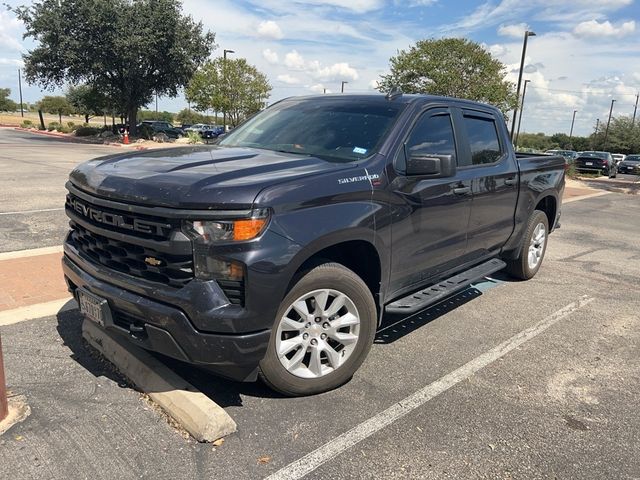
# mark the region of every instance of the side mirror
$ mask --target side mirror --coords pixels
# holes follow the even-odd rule
[[[456,166],[455,157],[450,155],[412,154],[407,161],[406,172],[407,175],[421,175],[433,177],[451,177],[455,175],[456,171]]]

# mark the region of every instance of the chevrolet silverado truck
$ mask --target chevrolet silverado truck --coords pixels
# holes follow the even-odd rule
[[[518,279],[531,279],[541,267],[550,233],[559,225],[565,161],[559,156],[515,155],[501,111],[484,104],[450,98],[395,93],[387,95],[328,95],[285,99],[264,110],[213,145],[130,152],[87,161],[70,172],[65,210],[71,222],[62,260],[66,282],[85,317],[145,348],[237,380],[254,381],[259,377],[276,390],[292,396],[324,392],[348,381],[366,358],[384,314],[411,315],[504,268]]]

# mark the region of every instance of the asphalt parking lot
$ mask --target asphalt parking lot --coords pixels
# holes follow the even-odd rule
[[[82,342],[77,311],[0,327],[11,392],[27,396],[33,414],[0,438],[0,479],[105,478],[291,478],[385,478],[639,478],[640,422],[636,409],[640,401],[640,196],[613,193],[569,203],[563,207],[562,228],[552,235],[541,272],[530,282],[515,282],[499,274],[443,303],[407,318],[388,318],[365,364],[350,383],[332,392],[308,398],[283,399],[260,384],[236,384],[171,363],[178,371],[227,410],[238,424],[238,431],[216,447],[184,438]],[[67,225],[62,211],[23,212],[61,208],[67,172],[79,160],[118,150],[114,148],[35,141],[0,130],[2,214],[0,218],[0,252],[59,244]]]

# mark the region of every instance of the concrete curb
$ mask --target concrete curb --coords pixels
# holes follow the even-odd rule
[[[147,352],[127,341],[101,328],[88,320],[84,320],[82,327],[83,337],[139,388],[145,393],[197,440],[201,442],[211,442],[235,432],[237,427],[233,419],[218,405]]]

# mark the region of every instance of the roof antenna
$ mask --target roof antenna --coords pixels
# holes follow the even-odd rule
[[[395,99],[398,97],[402,96],[403,92],[401,87],[398,85],[393,85],[391,88],[390,92],[385,96],[386,99],[390,101]]]

